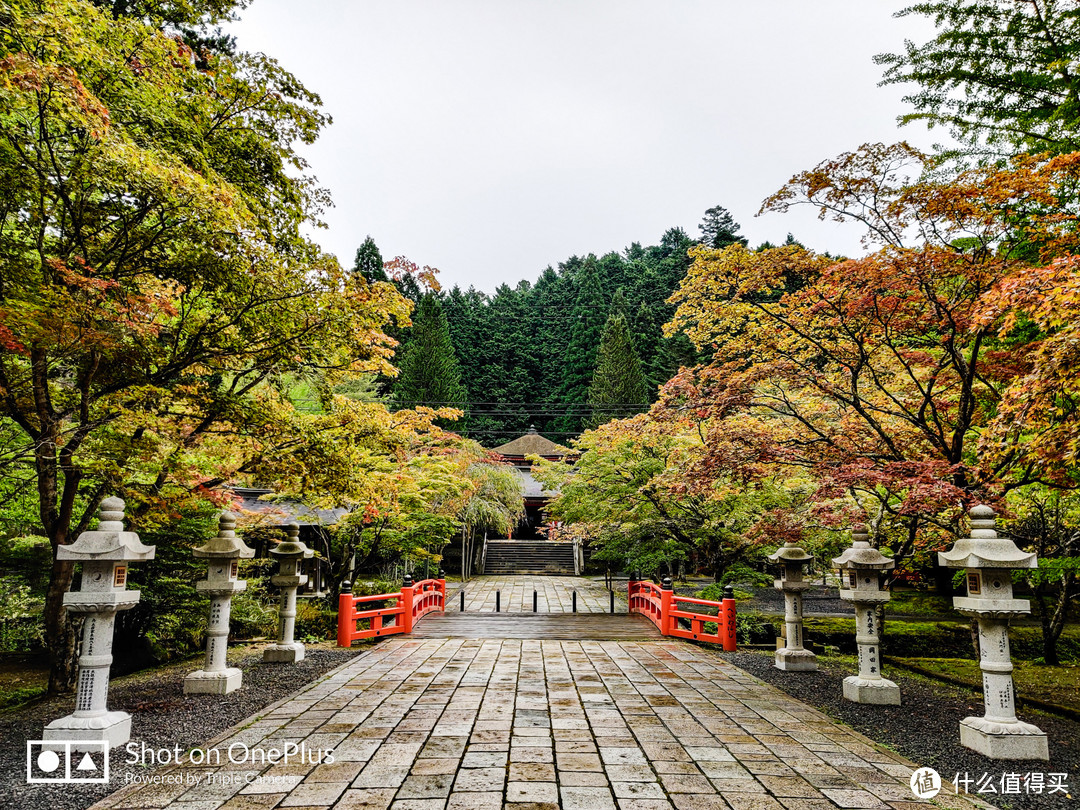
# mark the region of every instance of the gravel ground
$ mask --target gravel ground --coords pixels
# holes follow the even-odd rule
[[[935,768],[947,784],[957,774],[976,780],[967,790],[990,804],[1002,808],[1055,810],[1076,805],[1080,792],[1080,722],[1021,708],[1020,717],[1037,725],[1049,735],[1051,762],[995,762],[959,745],[959,722],[964,717],[983,714],[982,695],[907,675],[894,669],[885,674],[901,686],[903,706],[863,706],[842,699],[842,678],[854,672],[854,665],[834,659],[819,658],[819,672],[784,672],[774,667],[772,653],[723,653],[733,664],[828,714],[917,763]],[[1067,773],[1068,795],[1062,793],[1021,795],[1001,794],[1001,781],[1004,773]],[[998,794],[976,792],[985,773],[995,781]]]
[[[177,744],[184,751],[213,737],[278,700],[286,697],[367,648],[339,649],[328,644],[308,646],[305,659],[297,665],[261,664],[262,646],[230,649],[229,664],[245,670],[242,688],[226,696],[183,696],[182,683],[185,674],[198,668],[200,658],[117,679],[110,686],[109,709],[129,711],[133,716],[132,738],[157,748],[171,748]],[[72,711],[73,701],[70,695],[0,714],[0,808],[26,810],[82,810],[122,786],[125,768],[116,766],[123,761],[118,748],[112,753],[111,784],[73,785],[26,784],[26,740],[40,740],[45,724]]]

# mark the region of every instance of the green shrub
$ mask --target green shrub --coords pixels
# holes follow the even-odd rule
[[[760,612],[755,610],[738,611],[736,623],[737,642],[741,644],[772,644],[777,636],[777,631],[771,619]]]
[[[277,628],[278,614],[276,602],[268,600],[267,595],[252,587],[249,581],[249,588],[234,595],[231,605],[230,626],[231,637],[239,639],[247,639],[259,637],[274,637]]]
[[[337,614],[324,600],[303,598],[297,601],[297,610],[295,634],[300,641],[307,643],[314,643],[336,637],[337,631]]]
[[[763,587],[773,585],[774,579],[770,575],[756,570],[742,562],[736,562],[729,566],[723,573],[718,585],[749,585]]]

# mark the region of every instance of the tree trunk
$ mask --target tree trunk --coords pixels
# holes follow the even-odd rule
[[[55,560],[55,553],[46,598],[44,616],[45,636],[49,654],[50,670],[48,693],[52,695],[71,692],[74,688],[76,673],[76,642],[79,622],[70,620],[63,602],[64,595],[69,589],[73,578],[74,564],[70,561]]]

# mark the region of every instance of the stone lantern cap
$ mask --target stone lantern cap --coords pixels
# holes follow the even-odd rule
[[[96,530],[82,532],[74,543],[58,546],[56,559],[78,561],[146,561],[154,558],[156,548],[142,544],[137,533],[124,530],[123,519],[125,503],[121,498],[111,497],[102,501],[99,510],[99,524]]]
[[[985,505],[977,505],[969,511],[971,528],[970,537],[958,539],[950,551],[938,553],[939,564],[952,568],[981,568],[998,569],[1037,568],[1037,554],[1022,552],[1008,536],[999,536],[995,530],[996,515],[993,509]]]
[[[877,549],[871,547],[867,530],[863,524],[856,524],[852,529],[852,546],[848,548],[838,557],[832,560],[832,565],[837,568],[860,570],[877,570],[882,571],[894,569],[895,561],[885,556]]]
[[[807,563],[813,560],[814,556],[808,553],[792,541],[788,541],[785,545],[781,547],[767,558],[774,563],[789,564],[796,564]]]
[[[252,558],[256,552],[235,535],[236,516],[228,511],[223,511],[219,517],[219,531],[217,535],[204,545],[193,550],[193,555],[197,558]]]
[[[301,558],[308,559],[314,557],[314,552],[299,540],[299,524],[294,521],[286,525],[287,539],[268,552],[272,555],[283,559]]]

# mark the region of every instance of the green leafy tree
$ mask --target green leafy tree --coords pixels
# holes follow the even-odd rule
[[[563,521],[592,544],[594,560],[606,560],[627,571],[637,570],[646,575],[669,573],[674,577],[679,562],[687,562],[692,569],[705,568],[720,578],[733,563],[754,557],[758,541],[750,530],[767,510],[794,501],[792,491],[775,482],[765,482],[758,486],[731,482],[692,492],[684,485],[683,470],[703,458],[704,447],[697,429],[683,419],[661,422],[641,414],[627,419],[614,420],[584,434],[572,444],[582,454],[574,465],[536,460],[535,476],[559,494],[548,507],[549,514]]]
[[[1038,554],[1038,569],[1020,571],[1032,591],[1043,638],[1043,658],[1047,664],[1059,665],[1058,642],[1069,618],[1080,601],[1080,496],[1076,491],[1068,492],[1055,491],[1042,486],[1034,486],[1017,493],[1010,499],[1017,516],[1005,526],[1019,546]]]
[[[902,54],[879,54],[874,60],[885,67],[883,84],[915,84],[919,88],[905,99],[915,110],[900,117],[900,122],[924,121],[930,126],[944,126],[959,140],[980,149],[1069,152],[1080,148],[1080,8],[1074,0],[943,0],[913,4],[896,13],[898,17],[917,15],[933,19],[938,35],[923,45],[908,41]]]
[[[475,540],[478,531],[490,531],[499,536],[509,535],[525,514],[523,485],[521,479],[511,467],[500,464],[478,463],[470,466],[466,472],[472,486],[456,514],[461,526],[462,552],[462,580],[466,579],[471,573],[476,556]]]
[[[55,550],[87,528],[106,493],[127,498],[138,528],[145,529],[180,500],[233,475],[270,449],[252,434],[293,416],[271,384],[278,375],[307,368],[369,370],[389,369],[390,342],[381,329],[391,315],[405,319],[407,307],[391,287],[347,279],[335,262],[300,235],[300,225],[318,218],[326,196],[305,174],[295,144],[312,142],[325,122],[316,96],[266,56],[206,52],[209,69],[152,13],[115,17],[81,0],[18,1],[7,4],[0,29],[0,230],[0,416],[4,421],[0,474],[36,492],[40,530]],[[75,633],[61,602],[72,581],[73,564],[53,559],[44,612],[53,692],[71,687]]]
[[[398,407],[403,408],[426,405],[437,407],[463,404],[466,400],[466,390],[462,384],[459,365],[451,339],[446,317],[437,295],[430,293],[422,298],[414,318],[409,341],[401,361],[401,373],[394,387],[394,400]]]
[[[597,366],[589,390],[589,403],[595,407],[591,421],[594,427],[616,416],[621,416],[647,408],[649,392],[648,386],[638,355],[622,314],[618,313],[610,316],[605,326],[597,356]],[[612,405],[621,407],[613,409]]]

